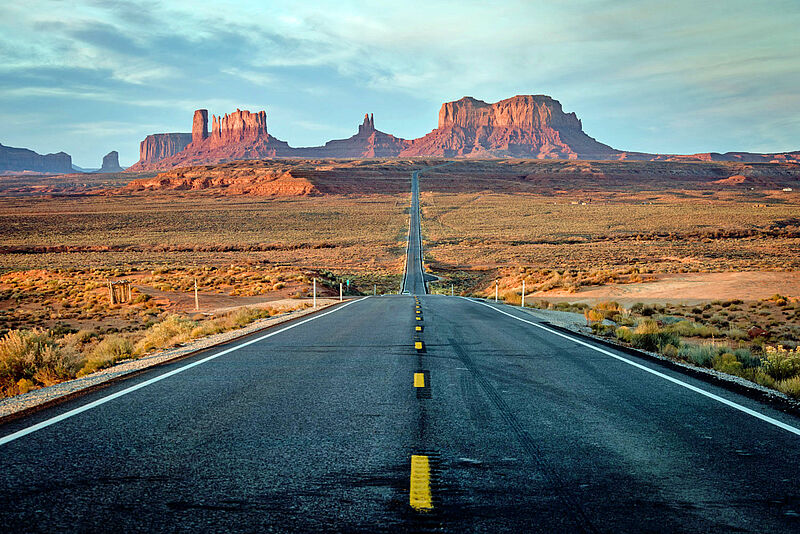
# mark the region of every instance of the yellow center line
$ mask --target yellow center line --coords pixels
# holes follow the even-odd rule
[[[422,327],[420,326],[416,326],[416,331],[422,331]]]
[[[430,484],[430,468],[428,456],[422,455],[412,455],[411,460],[410,489],[410,503],[411,507],[418,511],[428,511],[433,509]]]
[[[420,316],[416,317],[416,320],[420,321],[421,319],[422,321],[422,317],[418,317]]]
[[[424,388],[425,386],[425,381],[424,374],[422,373],[415,373],[414,376],[414,387],[417,388]]]
[[[416,341],[415,344],[415,349],[418,350],[422,350],[423,346],[421,341]]]

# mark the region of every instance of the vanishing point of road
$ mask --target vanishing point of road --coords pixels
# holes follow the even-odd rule
[[[0,523],[4,532],[260,532],[264,531],[707,532],[800,532],[800,419],[767,405],[633,355],[560,331],[518,308],[479,300],[427,294],[419,232],[418,173],[414,173],[407,265],[402,295],[361,298],[157,368],[0,426]]]

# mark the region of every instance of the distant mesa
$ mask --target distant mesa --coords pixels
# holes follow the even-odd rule
[[[491,104],[469,97],[443,104],[439,113],[438,128],[422,138],[414,140],[409,148],[400,153],[400,157],[431,156],[515,157],[541,159],[613,159],[619,152],[608,146],[598,142],[583,132],[581,122],[574,113],[564,113],[559,102],[546,95],[520,95]]]
[[[194,112],[191,133],[152,134],[140,144],[140,161],[129,170],[161,170],[181,166],[201,165],[240,160],[288,157],[293,158],[351,158],[442,157],[551,159],[588,160],[695,161],[714,161],[800,163],[800,152],[777,154],[757,154],[741,152],[682,155],[654,154],[618,150],[600,142],[585,133],[576,114],[564,112],[560,102],[547,95],[519,95],[494,103],[489,103],[470,97],[443,104],[440,109],[437,128],[421,138],[410,140],[402,139],[376,129],[373,114],[366,114],[355,135],[348,138],[329,141],[322,146],[296,148],[268,134],[266,112],[241,110],[222,116],[212,116],[212,130],[208,131],[208,111],[202,108]]]
[[[181,152],[192,142],[192,133],[161,133],[148,135],[140,144],[140,157],[139,161],[127,170],[135,171],[144,170],[152,167],[156,163]]]
[[[103,157],[102,165],[98,172],[103,173],[111,173],[120,172],[124,170],[119,164],[119,155],[117,151],[110,151],[107,155]]]
[[[0,143],[0,173],[5,172],[25,172],[51,174],[56,174],[69,173],[73,172],[72,165],[72,159],[70,155],[63,152],[43,155],[25,148],[18,148],[5,146]]]

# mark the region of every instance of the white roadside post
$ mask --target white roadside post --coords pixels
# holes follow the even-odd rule
[[[195,309],[197,311],[199,311],[198,287],[197,283],[197,280],[195,277],[194,282],[194,289]]]
[[[343,289],[341,281],[339,285],[340,292],[339,301],[341,302],[343,299]]]
[[[316,308],[316,280],[314,277],[313,282],[313,308]]]
[[[495,303],[499,302],[498,301],[498,286],[499,284],[497,279],[496,278],[495,285]]]
[[[454,286],[455,285],[451,284],[451,296],[454,296]]]
[[[375,283],[373,290],[373,296],[377,295],[376,294],[376,287],[377,287]]]
[[[525,280],[523,280],[522,285],[522,292],[521,303],[521,307],[525,308]]]

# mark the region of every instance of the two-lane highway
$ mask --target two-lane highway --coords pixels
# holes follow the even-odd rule
[[[9,532],[54,531],[277,531],[772,532],[800,532],[800,420],[768,406],[638,358],[557,332],[516,307],[426,294],[418,248],[410,246],[406,280],[407,295],[364,298],[327,311],[291,328],[280,327],[154,370],[0,427],[0,524]],[[2,436],[20,436],[2,444]]]
[[[419,180],[420,171],[412,172],[411,188],[412,194],[410,210],[406,265],[401,289],[403,294],[423,295],[427,293],[427,289],[422,258],[422,245],[420,225]]]

